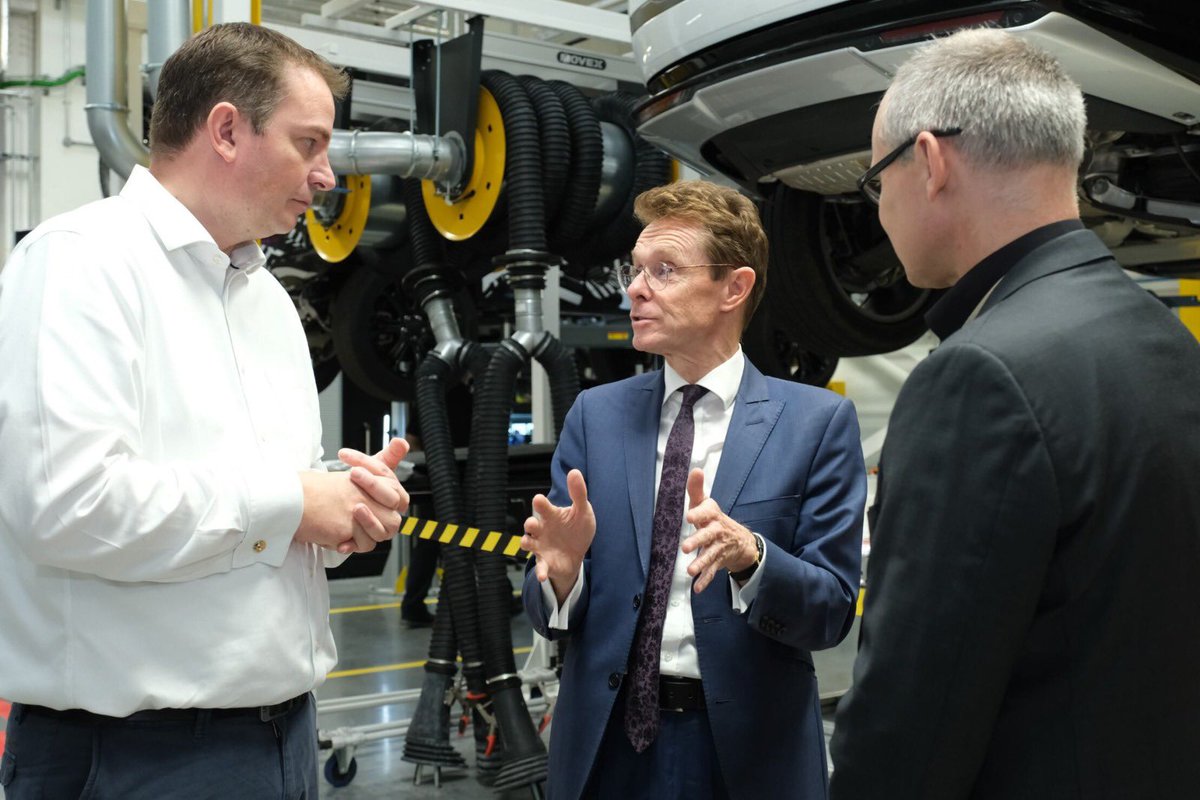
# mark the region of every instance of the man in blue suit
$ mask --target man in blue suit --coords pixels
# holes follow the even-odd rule
[[[638,196],[635,213],[646,226],[620,276],[629,295],[635,348],[665,356],[666,368],[582,392],[566,419],[552,465],[552,491],[535,498],[522,545],[536,555],[524,583],[524,604],[537,632],[551,639],[570,636],[551,737],[549,797],[825,798],[828,772],[811,650],[835,646],[853,622],[859,580],[865,477],[853,404],[828,391],[764,377],[740,352],[740,335],[763,293],[767,260],[766,240],[754,204],[734,190],[697,180],[660,187]]]

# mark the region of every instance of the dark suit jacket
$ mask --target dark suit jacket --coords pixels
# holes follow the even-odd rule
[[[1034,249],[1000,282],[978,317],[953,334],[912,372],[895,405],[881,461],[881,483],[854,686],[839,708],[832,747],[834,800],[967,798],[1146,799],[1200,798],[1200,640],[1195,615],[1200,606],[1200,346],[1163,304],[1128,280],[1093,233],[1079,230]]]
[[[859,584],[865,481],[857,420],[851,403],[830,392],[765,377],[747,361],[711,496],[728,515],[765,537],[767,553],[757,597],[745,615],[734,614],[725,571],[691,603],[707,708],[722,773],[733,798],[825,798],[827,770],[817,688],[810,651],[835,645],[844,638],[853,621]],[[626,669],[649,564],[658,430],[664,389],[662,373],[657,371],[583,392],[569,413],[554,457],[552,503],[569,505],[564,476],[574,467],[584,472],[598,528],[585,564],[586,590],[570,611],[568,647],[551,734],[548,796],[560,800],[579,796],[588,778]],[[540,585],[530,570],[524,585],[524,603],[536,630],[551,639],[562,633],[548,628]]]

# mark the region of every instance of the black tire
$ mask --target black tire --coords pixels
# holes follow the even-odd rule
[[[818,354],[803,349],[786,330],[773,322],[770,309],[763,303],[758,309],[742,337],[743,350],[750,361],[767,376],[822,387],[826,387],[834,373],[839,362],[839,357]]]
[[[313,365],[314,377],[317,391],[320,392],[329,387],[341,372],[341,367],[336,357],[332,357],[320,362],[313,361]]]
[[[862,356],[894,351],[918,339],[927,327],[923,316],[936,297],[936,292],[911,286],[879,222],[876,209],[870,204],[840,197],[829,198],[777,184],[764,205],[763,221],[770,244],[770,263],[767,292],[775,309],[788,308],[787,314],[776,314],[776,323],[786,328],[802,350],[832,356]]]
[[[344,375],[366,393],[381,400],[410,401],[414,399],[416,374],[421,360],[436,342],[422,312],[403,291],[395,277],[361,264],[356,266],[338,290],[333,302],[331,318],[333,345]]]

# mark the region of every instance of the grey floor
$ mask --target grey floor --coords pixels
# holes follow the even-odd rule
[[[335,672],[318,692],[318,709],[330,699],[420,688],[429,640],[429,629],[408,630],[401,621],[397,596],[379,591],[380,578],[356,578],[331,581],[332,623],[341,659]],[[529,791],[501,794],[476,782],[472,770],[443,770],[440,789],[434,787],[431,776],[425,775],[421,786],[413,785],[415,766],[401,760],[403,736],[395,736],[366,743],[355,749],[356,775],[348,785],[337,789],[323,780],[320,797],[339,800],[365,800],[369,798],[441,798],[445,800],[464,798],[532,798]],[[857,624],[839,648],[815,654],[819,684],[824,698],[842,693],[849,685],[857,635]],[[344,726],[356,727],[410,718],[414,709],[410,703],[318,715],[318,728],[325,734]],[[512,634],[518,668],[524,665],[533,636],[523,616],[513,617]],[[471,766],[475,756],[470,730],[461,739],[452,732],[451,741]],[[321,752],[323,762],[332,755],[328,750]],[[827,737],[833,725],[826,718]],[[515,572],[512,583],[519,585]]]

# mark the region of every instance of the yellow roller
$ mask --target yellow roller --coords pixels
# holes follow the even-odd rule
[[[337,263],[346,259],[353,251],[361,239],[370,210],[371,182],[369,175],[351,175],[342,177],[347,191],[338,218],[326,227],[311,208],[306,212],[305,221],[313,248],[321,258],[330,263]]]
[[[433,181],[422,180],[422,190],[426,208],[433,226],[446,238],[455,241],[468,239],[479,231],[495,209],[503,179],[506,154],[506,139],[499,107],[490,92],[481,86],[478,108],[472,174],[459,198],[453,202],[437,195]]]

